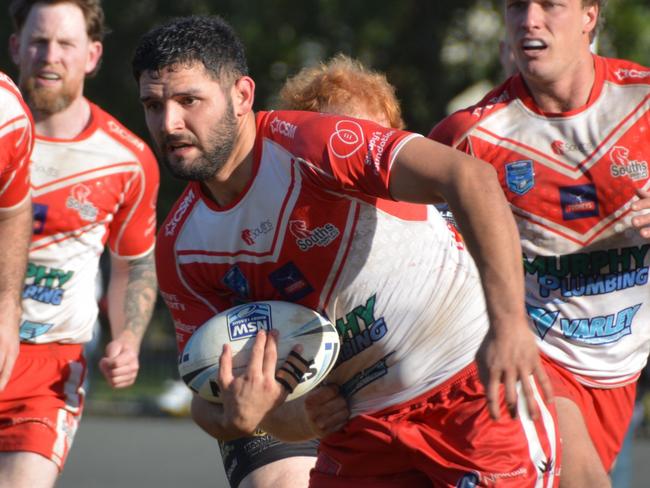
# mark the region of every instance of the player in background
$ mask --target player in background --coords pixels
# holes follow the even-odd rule
[[[275,335],[258,331],[248,374],[232,377],[229,373],[229,349],[225,347],[218,381],[224,407],[193,398],[193,419],[212,436],[226,441],[249,435],[259,426],[289,442],[321,437],[317,464],[310,477],[311,486],[436,486],[486,485],[497,481],[503,486],[554,486],[557,482],[558,445],[552,416],[531,376],[546,384],[533,339],[525,324],[522,272],[516,230],[491,167],[419,136],[358,119],[299,111],[252,112],[255,84],[248,75],[243,46],[229,25],[217,17],[192,17],[173,20],[145,34],[136,49],[133,65],[147,124],[161,159],[177,177],[191,181],[160,230],[156,255],[160,288],[175,321],[179,350],[198,327],[216,313],[237,303],[259,299],[278,299],[296,302],[325,313],[338,327],[343,343],[339,364],[328,378],[329,383],[304,400],[282,404],[287,392],[275,379]],[[479,267],[481,278],[467,250],[453,239],[440,215],[425,205],[401,205],[400,199],[422,203],[437,202],[446,196]],[[349,402],[351,421],[327,416],[331,399],[339,410],[341,395]],[[484,391],[474,361],[480,347],[481,368],[491,376]],[[487,410],[502,420],[493,423]],[[501,210],[485,212],[490,204]]]
[[[107,243],[111,253],[111,272],[108,295],[111,338],[98,365],[110,385],[118,389],[133,384],[139,368],[138,355],[143,334],[150,319],[156,295],[156,285],[153,253],[155,238],[155,203],[159,181],[157,164],[149,148],[111,116],[83,96],[85,78],[98,69],[105,29],[103,11],[98,0],[35,1],[13,0],[8,7],[16,29],[10,40],[10,52],[19,69],[19,85],[35,119],[36,141],[32,159],[32,190],[34,205],[34,229],[24,287],[20,353],[9,384],[0,394],[0,486],[15,488],[51,487],[62,469],[82,412],[84,395],[82,385],[86,370],[82,344],[90,340],[97,313],[95,282],[100,254]]]
[[[31,201],[29,185],[29,163],[34,142],[33,125],[30,113],[13,81],[5,74],[0,71],[0,250],[0,267],[4,275],[0,283],[0,308],[3,312],[3,317],[0,323],[0,396],[7,384],[19,351],[18,327],[22,310],[21,303],[21,290],[27,262],[27,253],[31,236],[32,220]]]
[[[650,207],[648,169],[650,70],[631,62],[597,56],[590,51],[604,3],[598,0],[567,0],[560,2],[504,1],[507,38],[519,73],[508,79],[477,104],[452,115],[434,128],[429,136],[491,163],[496,171],[519,227],[526,277],[526,303],[530,326],[537,336],[554,388],[563,447],[562,487],[610,487],[607,474],[620,448],[633,411],[636,381],[650,352],[649,263],[650,216],[643,212]]]

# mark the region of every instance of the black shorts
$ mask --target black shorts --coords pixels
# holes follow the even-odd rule
[[[236,488],[246,476],[258,468],[282,459],[299,456],[317,456],[317,450],[319,443],[317,439],[301,442],[290,443],[280,441],[264,432],[260,432],[251,437],[246,437],[224,442],[220,441],[219,445],[226,475],[227,475],[231,488]]]

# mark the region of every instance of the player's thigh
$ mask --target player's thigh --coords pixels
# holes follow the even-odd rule
[[[582,413],[577,405],[568,398],[556,397],[555,401],[558,418],[558,425],[562,442],[563,459],[562,464],[562,474],[560,480],[560,488],[611,488],[609,478],[602,465],[600,458],[587,429]]]
[[[56,481],[59,471],[54,462],[39,454],[28,452],[0,452],[0,488],[52,488]]]
[[[244,478],[238,488],[306,488],[309,484],[309,477],[310,471],[315,465],[316,458],[309,456],[301,456],[282,459],[271,463],[256,469]]]

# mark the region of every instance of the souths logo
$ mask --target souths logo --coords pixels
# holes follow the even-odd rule
[[[194,200],[195,196],[194,192],[191,189],[182,201],[177,209],[174,213],[171,219],[165,226],[165,236],[172,236],[175,231],[177,226],[189,208],[191,204]]]
[[[364,145],[365,140],[362,128],[357,122],[350,120],[339,120],[336,124],[335,131],[330,137],[329,145],[332,152],[336,157],[343,159],[348,158],[355,154]]]
[[[583,143],[578,142],[576,143],[568,143],[560,140],[556,140],[551,143],[551,148],[553,152],[557,155],[562,156],[568,153],[575,152],[579,152],[583,154],[587,154],[593,150],[593,144]]]
[[[277,133],[288,138],[293,139],[298,126],[295,125],[275,117],[270,125],[271,133],[275,135]]]
[[[246,244],[250,246],[254,245],[259,237],[265,235],[273,230],[273,225],[270,220],[266,220],[259,225],[256,229],[244,229],[241,234],[241,238]]]
[[[626,176],[635,181],[646,179],[648,178],[648,165],[647,161],[642,161],[630,160],[630,152],[628,148],[621,146],[615,146],[609,153],[610,159],[612,163],[610,167],[610,172],[613,177],[622,177]]]
[[[71,188],[71,194],[66,201],[66,206],[69,208],[77,211],[82,219],[86,221],[93,222],[97,220],[98,210],[88,199],[88,198],[92,191],[84,184],[78,184]]]
[[[317,227],[312,230],[308,229],[306,223],[301,220],[293,220],[295,221],[290,221],[289,226],[290,231],[296,239],[297,245],[301,251],[307,251],[315,246],[325,247],[332,243],[340,234],[339,229],[330,223],[326,223],[323,227]]]
[[[642,71],[635,69],[624,69],[622,68],[614,72],[618,80],[632,79],[645,79],[650,77],[650,71]]]

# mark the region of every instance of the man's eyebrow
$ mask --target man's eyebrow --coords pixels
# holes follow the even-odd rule
[[[186,96],[197,96],[203,92],[199,89],[193,88],[189,88],[184,90],[178,91],[173,93],[165,98],[172,98]],[[160,97],[152,95],[144,95],[140,97],[140,101],[143,102],[149,101],[153,99],[160,99],[164,97]]]

